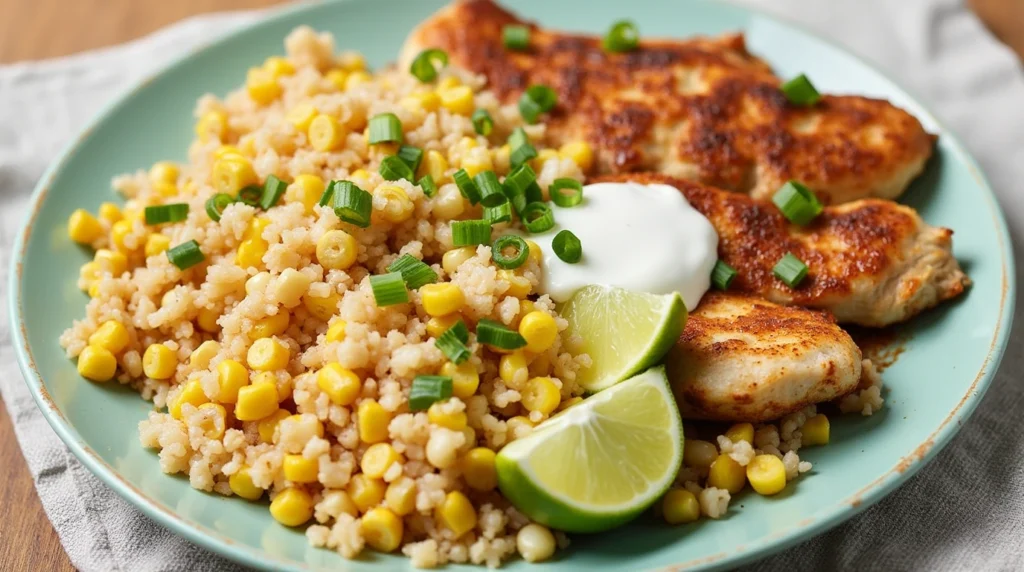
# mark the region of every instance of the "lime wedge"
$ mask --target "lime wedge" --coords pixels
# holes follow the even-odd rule
[[[570,349],[577,353],[587,353],[593,362],[592,366],[580,371],[578,381],[587,391],[594,392],[607,388],[660,362],[682,333],[687,315],[686,307],[679,293],[658,295],[598,285],[589,285],[577,291],[561,310],[561,315],[568,321],[567,340],[580,339],[580,344],[570,344]]]
[[[658,499],[673,481],[680,467],[683,448],[683,432],[679,412],[668,385],[663,366],[650,370],[590,397],[541,424],[527,437],[514,441],[501,450],[496,460],[500,491],[521,511],[537,521],[557,529],[572,532],[596,532],[609,529],[631,520]]]

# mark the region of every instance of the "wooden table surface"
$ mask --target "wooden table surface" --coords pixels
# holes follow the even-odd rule
[[[200,13],[266,7],[283,1],[273,0],[0,0],[0,63],[49,58],[122,42],[144,35],[177,20]],[[29,472],[16,441],[11,423],[0,397],[0,465],[4,470],[0,483],[0,506],[6,516],[0,523],[0,570],[67,571],[73,568],[40,504]],[[1024,59],[1024,0],[971,0],[971,4],[1001,38],[1014,48]]]

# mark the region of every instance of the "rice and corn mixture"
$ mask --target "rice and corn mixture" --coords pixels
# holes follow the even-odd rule
[[[513,271],[496,267],[489,245],[454,247],[452,220],[480,219],[482,209],[466,200],[451,177],[460,168],[471,176],[491,171],[502,177],[510,172],[509,132],[522,126],[540,151],[530,163],[543,190],[559,177],[582,180],[594,157],[585,142],[545,149],[543,125],[523,125],[519,110],[482,90],[483,79],[445,68],[434,83],[424,84],[404,70],[367,71],[359,54],[335,52],[332,36],[299,27],[285,41],[286,54],[248,71],[245,86],[222,100],[206,95],[197,104],[196,136],[185,163],[159,162],[146,171],[115,178],[113,185],[127,203],[104,203],[95,215],[79,209],[69,220],[70,238],[95,249],[95,259],[82,267],[78,285],[90,295],[85,318],[63,333],[60,342],[86,379],[130,385],[157,408],[139,426],[142,445],[157,450],[163,472],[186,474],[194,488],[255,501],[268,498],[271,516],[286,526],[305,526],[309,542],[353,558],[366,549],[403,552],[420,568],[462,561],[496,566],[516,553],[530,561],[545,560],[569,540],[518,513],[496,490],[495,452],[555,413],[580,401],[583,391],[574,379],[591,358],[568,352],[559,333],[567,327],[547,296],[535,293],[541,274],[539,247],[530,242],[526,261]],[[724,514],[731,496],[749,482],[758,493],[772,494],[809,467],[796,453],[800,446],[828,442],[828,420],[811,408],[769,426],[736,425],[714,442],[688,440],[678,483],[656,507],[670,524]],[[415,181],[429,174],[437,188],[382,177],[380,164],[400,150],[395,142],[370,145],[368,122],[383,112],[397,115],[404,143],[423,150]],[[524,336],[525,349],[503,352],[470,339],[468,361],[452,362],[434,342],[461,320],[472,330],[486,318]],[[408,302],[378,306],[371,280],[402,257],[425,261],[438,279],[408,292]],[[372,195],[372,216],[366,228],[340,220],[332,206],[319,204],[330,181],[348,180]],[[281,197],[269,206],[234,202],[210,214],[207,204],[213,197],[275,180],[287,182]],[[451,397],[412,411],[409,391],[417,376],[441,375],[451,379]],[[144,208],[179,203],[189,205],[185,220],[146,225]],[[183,271],[167,253],[192,241],[201,259]],[[881,398],[856,395],[843,410],[877,409]],[[494,130],[484,137],[474,128],[473,113],[487,110]],[[493,238],[509,225],[498,223]]]

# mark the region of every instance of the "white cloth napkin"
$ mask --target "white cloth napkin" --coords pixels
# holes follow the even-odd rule
[[[1017,327],[1001,369],[985,400],[951,445],[920,474],[876,506],[834,530],[755,565],[761,570],[1008,570],[1024,568],[1024,426],[1018,413],[1024,409],[1024,338]],[[1024,177],[1024,72],[1014,56],[990,37],[977,20],[956,0],[861,0],[808,2],[804,0],[741,0],[745,4],[771,11],[810,26],[874,62],[919,94],[965,140],[996,188],[1017,244],[1024,230],[1024,194],[1018,190]],[[133,43],[58,60],[0,67],[0,289],[6,288],[11,244],[22,220],[31,189],[60,148],[98,108],[178,54],[255,19],[258,13],[207,16],[189,20]],[[74,565],[84,571],[235,570],[239,567],[170,533],[134,509],[79,464],[47,425],[21,379],[11,345],[6,303],[0,306],[0,388],[45,509]],[[1024,305],[1017,305],[1018,325],[1023,324]]]

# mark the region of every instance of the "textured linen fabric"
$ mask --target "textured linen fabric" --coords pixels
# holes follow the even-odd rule
[[[1018,415],[1024,408],[1024,340],[1019,327],[1014,330],[1002,367],[981,406],[953,442],[925,469],[882,502],[838,528],[749,567],[760,570],[1024,570],[1024,426]],[[887,71],[922,98],[964,141],[983,166],[1008,216],[1015,245],[1024,234],[1024,120],[1024,71],[1011,53],[991,38],[978,21],[956,0],[741,0],[745,4],[798,21],[840,43]],[[95,111],[173,57],[258,17],[247,13],[208,16],[186,21],[144,39],[118,47],[47,62],[0,66],[0,292],[6,288],[11,245],[22,221],[31,189],[59,150]],[[0,306],[0,388],[45,509],[74,565],[84,571],[239,570],[235,565],[172,534],[141,514],[98,480],[69,453],[36,408],[16,364],[9,329],[6,303]]]

